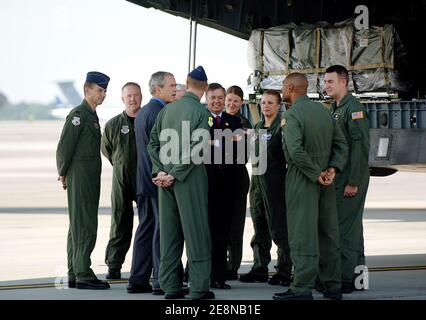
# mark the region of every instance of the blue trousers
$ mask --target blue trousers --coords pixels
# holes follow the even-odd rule
[[[159,220],[158,197],[151,197],[139,195],[137,197],[139,224],[134,237],[133,254],[130,278],[128,282],[138,285],[144,285],[148,284],[152,273],[153,280],[152,284],[153,288],[159,288],[158,276],[160,260],[160,245]]]

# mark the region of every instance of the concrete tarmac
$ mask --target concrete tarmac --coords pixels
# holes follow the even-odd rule
[[[56,147],[64,121],[0,121],[0,299],[131,299],[154,300],[164,298],[147,294],[128,295],[125,291],[125,281],[112,284],[111,290],[100,291],[65,289],[61,285],[54,287],[66,273],[66,238],[68,227],[68,217],[66,205],[66,195],[57,182],[55,155]],[[365,250],[369,272],[369,290],[344,296],[345,299],[426,299],[426,199],[424,192],[426,173],[398,173],[389,177],[372,177],[368,193],[364,218]],[[110,222],[110,198],[112,169],[107,160],[103,157],[102,186],[99,215],[98,239],[92,257],[92,268],[102,279],[107,271],[104,261],[105,248],[108,241]],[[269,300],[274,292],[283,291],[287,288],[271,286],[267,284],[245,284],[238,281],[231,281],[232,290],[215,290],[217,298],[227,300]],[[246,220],[244,242],[243,263],[240,274],[249,271],[252,261],[252,253],[249,243],[254,230],[248,213]],[[125,277],[130,270],[131,248],[122,267]],[[47,288],[14,288],[24,284],[47,284]],[[276,258],[276,246],[272,250],[272,258]],[[314,292],[315,299],[321,299],[322,295]],[[272,273],[274,261],[269,265]],[[135,230],[137,225],[137,218],[135,214]]]

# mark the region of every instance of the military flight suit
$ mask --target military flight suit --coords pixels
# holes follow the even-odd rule
[[[369,183],[369,166],[368,162],[370,142],[369,137],[369,127],[368,116],[365,107],[350,93],[347,94],[338,105],[333,103],[333,117],[340,127],[349,145],[349,154],[347,163],[342,173],[338,174],[336,178],[336,192],[340,234],[340,242],[342,258],[342,281],[347,284],[351,283],[354,279],[355,275],[354,271],[357,265],[365,265],[363,245],[363,229],[362,220],[366,196]],[[347,185],[358,186],[358,193],[353,197],[344,197],[344,190]]]
[[[232,216],[230,226],[230,235],[228,249],[228,259],[227,274],[231,276],[232,279],[235,279],[241,264],[243,251],[243,238],[247,205],[247,195],[249,190],[250,182],[249,174],[245,165],[239,164],[235,170],[236,178],[234,182],[234,186],[237,198],[233,203],[234,207],[231,212],[237,213]],[[234,115],[240,119],[243,130],[251,129],[252,126],[248,119],[244,117],[240,112]],[[248,149],[248,143],[244,144]]]
[[[286,121],[283,128],[284,140],[284,150],[288,166],[286,182],[287,219],[291,257],[294,265],[294,277],[290,289],[299,294],[310,293],[318,274],[326,290],[333,290],[340,289],[341,284],[340,275],[340,262],[339,235],[336,204],[335,190],[332,186],[326,187],[319,184],[317,180],[321,173],[329,167],[335,167],[337,172],[343,170],[347,155],[347,144],[339,127],[334,123],[329,111],[322,104],[310,101],[306,95],[296,99],[292,106],[284,115]]]
[[[148,149],[153,165],[152,170],[153,174],[163,171],[175,177],[173,185],[167,189],[159,187],[160,233],[160,267],[159,278],[161,288],[168,294],[178,293],[181,289],[181,282],[178,271],[180,267],[183,248],[185,242],[189,264],[190,292],[191,298],[196,299],[200,298],[209,291],[210,285],[211,261],[211,243],[208,219],[208,190],[207,173],[204,163],[196,164],[190,159],[190,155],[195,145],[200,145],[199,141],[192,141],[188,150],[182,149],[182,140],[186,138],[191,139],[193,132],[198,129],[203,129],[203,149],[208,151],[209,129],[209,113],[199,101],[199,97],[188,91],[184,96],[161,110],[151,133],[151,138]],[[164,164],[160,159],[160,148],[171,148],[170,142],[160,141],[159,136],[166,129],[178,134],[179,140],[178,145],[174,143],[173,147],[179,146],[178,161]],[[182,131],[185,126],[190,130],[186,134]]]
[[[67,243],[68,273],[69,280],[95,280],[96,276],[90,267],[91,263],[90,256],[95,246],[97,234],[98,218],[98,212],[100,192],[101,160],[100,150],[101,140],[101,134],[99,122],[96,112],[92,110],[87,101],[83,100],[82,104],[73,109],[68,115],[57,147],[56,156],[58,175],[66,176],[69,217],[70,224]]]
[[[252,175],[251,178],[249,194],[250,214],[253,223],[254,233],[250,242],[253,252],[253,265],[250,272],[258,276],[264,276],[266,282],[268,275],[268,268],[263,267],[269,264],[271,257],[270,251],[272,247],[272,240],[270,232],[261,232],[261,230],[269,229],[267,222],[263,220],[264,225],[260,225],[259,217],[267,216],[260,187],[259,176],[257,175]]]
[[[131,243],[134,216],[133,207],[133,201],[136,201],[136,170],[137,160],[134,125],[134,118],[129,117],[125,111],[107,122],[101,142],[101,149],[102,153],[110,162],[113,166],[113,174],[111,200],[112,207],[110,237],[106,250],[105,261],[109,268],[115,270],[120,270]]]
[[[259,154],[259,142],[267,143],[267,168],[265,173],[261,175],[253,175],[252,178],[254,184],[253,188],[255,192],[253,202],[260,195],[263,200],[256,203],[261,206],[257,208],[251,206],[251,216],[253,221],[254,235],[251,241],[251,245],[253,249],[254,260],[254,264],[251,272],[261,275],[268,275],[268,266],[271,260],[270,250],[272,246],[272,239],[277,246],[277,263],[276,267],[277,273],[285,279],[290,279],[292,268],[288,239],[285,196],[286,161],[282,147],[281,118],[278,115],[274,120],[269,128],[265,128],[265,119],[255,125],[255,146],[256,154]],[[256,186],[259,190],[256,195]],[[263,129],[265,132],[259,132]]]

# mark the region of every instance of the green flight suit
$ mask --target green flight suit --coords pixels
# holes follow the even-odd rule
[[[268,268],[263,266],[267,266],[271,260],[271,256],[270,251],[272,247],[272,240],[267,223],[262,217],[266,216],[266,212],[261,190],[260,188],[259,175],[252,175],[251,179],[249,195],[250,213],[254,230],[254,233],[250,242],[253,252],[253,266],[249,272],[260,276],[268,274]],[[268,230],[268,232],[262,232],[262,230]]]
[[[368,162],[370,142],[369,137],[369,126],[368,117],[366,109],[351,93],[347,93],[339,105],[333,104],[333,117],[340,127],[349,145],[349,154],[347,163],[342,173],[337,175],[336,180],[336,192],[340,234],[340,243],[342,258],[342,281],[346,283],[352,283],[356,275],[355,272],[356,265],[365,265],[363,230],[362,220],[370,175]],[[358,190],[357,194],[353,197],[345,197],[344,192],[346,185],[357,186]]]
[[[236,275],[241,264],[243,252],[243,239],[247,206],[247,196],[250,184],[250,179],[245,165],[238,166],[236,176],[236,181],[234,181],[238,199],[234,202],[235,206],[233,210],[235,214],[231,217],[230,230],[230,235],[228,249],[228,262],[227,271]],[[237,113],[236,116],[240,119],[243,130],[249,129],[253,128],[248,119],[244,117],[241,113]],[[247,143],[245,147],[249,147]]]
[[[286,122],[283,127],[285,156],[288,163],[286,182],[287,219],[291,257],[294,265],[294,277],[290,289],[298,293],[306,293],[311,291],[318,275],[326,290],[340,289],[341,284],[340,275],[341,262],[335,190],[332,186],[324,187],[316,182],[321,173],[329,167],[334,167],[338,171],[343,169],[347,155],[347,144],[339,127],[334,123],[329,111],[322,104],[310,101],[306,95],[296,99],[291,108],[284,113]]]
[[[133,201],[136,201],[136,174],[137,158],[134,126],[134,122],[125,111],[111,119],[106,123],[104,132],[101,142],[101,149],[102,153],[110,162],[113,166],[113,174],[111,198],[112,211],[111,218],[110,239],[107,246],[105,256],[105,263],[108,265],[109,269],[120,270],[131,243],[134,216],[133,205]]]
[[[191,298],[196,299],[201,297],[210,289],[211,259],[211,244],[208,214],[208,185],[206,169],[204,163],[195,164],[190,157],[192,151],[196,145],[200,146],[199,141],[191,141],[190,147],[184,143],[188,150],[182,149],[182,139],[191,139],[193,132],[198,129],[204,129],[203,144],[204,150],[209,150],[208,142],[210,135],[210,129],[209,125],[213,120],[206,108],[199,102],[200,98],[188,91],[181,99],[177,100],[161,110],[152,129],[148,150],[153,165],[152,169],[153,175],[161,171],[167,172],[175,178],[173,185],[168,188],[159,188],[160,244],[160,263],[159,280],[161,288],[167,293],[177,293],[182,289],[178,271],[180,267],[184,241],[186,246],[191,283],[190,292]],[[160,138],[160,134],[164,133],[166,129],[172,130],[179,137],[179,143],[172,146],[179,148],[176,162],[164,163],[160,160],[160,149],[170,147],[170,143]],[[189,129],[187,136],[183,130],[184,126]]]
[[[92,280],[97,278],[90,267],[91,263],[90,256],[95,246],[97,234],[98,218],[98,212],[100,192],[101,160],[100,150],[101,138],[101,132],[97,113],[92,110],[85,99],[82,104],[71,111],[66,119],[58,145],[56,153],[57,168],[59,176],[66,176],[69,217],[70,224],[67,243],[68,269],[68,276],[70,280]]]
[[[268,266],[271,260],[270,250],[272,246],[272,239],[277,246],[277,263],[276,267],[277,273],[285,278],[290,279],[292,268],[288,239],[285,196],[286,162],[282,146],[281,119],[278,114],[269,128],[265,128],[265,120],[262,120],[254,126],[255,134],[255,146],[257,155],[259,152],[259,141],[267,142],[267,169],[263,175],[252,175],[254,192],[253,199],[253,211],[251,214],[254,230],[254,235],[251,241],[251,245],[253,249],[254,263],[251,273],[266,275],[268,274]],[[258,199],[260,194],[262,201],[256,202],[259,207],[255,208],[255,201]],[[267,133],[259,133],[263,129]],[[260,189],[257,192],[255,188]]]

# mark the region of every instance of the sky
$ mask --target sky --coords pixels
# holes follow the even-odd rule
[[[28,102],[51,103],[60,92],[55,83],[59,81],[75,81],[76,88],[82,95],[82,88],[87,72],[97,70],[109,75],[111,79],[104,105],[111,106],[121,105],[121,87],[125,82],[134,81],[141,85],[143,94],[143,103],[148,102],[149,97],[148,82],[151,74],[157,71],[169,71],[175,75],[177,82],[184,83],[187,76],[189,43],[189,21],[151,8],[147,9],[124,0],[0,0],[0,92],[6,95],[11,103]],[[246,81],[251,72],[247,62],[247,41],[210,28],[199,25],[197,39],[197,54],[196,65],[203,65],[210,82],[220,82],[225,88],[236,84],[246,89]]]

